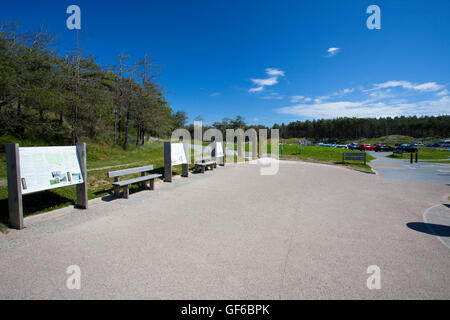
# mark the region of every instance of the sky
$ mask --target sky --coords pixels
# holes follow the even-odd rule
[[[151,54],[161,73],[157,81],[164,86],[168,102],[174,111],[183,110],[188,113],[190,124],[199,116],[207,123],[242,115],[247,123],[271,126],[275,123],[287,123],[298,120],[345,117],[369,117],[450,114],[450,1],[446,0],[369,0],[326,1],[274,0],[180,0],[78,1],[48,0],[39,1],[1,0],[0,19],[19,22],[22,30],[37,30],[43,24],[48,32],[60,35],[55,46],[63,55],[75,46],[75,32],[66,27],[68,5],[78,5],[81,10],[80,42],[83,49],[96,57],[99,64],[105,66],[116,64],[118,54],[130,55],[129,63],[142,59],[145,54]],[[381,18],[380,29],[368,29],[366,21],[372,15],[366,11],[371,4],[380,7]]]

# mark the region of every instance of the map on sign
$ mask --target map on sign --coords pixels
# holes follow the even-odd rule
[[[22,194],[24,194],[61,187],[82,183],[84,182],[75,145],[65,147],[29,147],[19,148],[21,184]]]
[[[182,143],[177,143],[175,144],[171,144],[171,158],[172,166],[183,164],[187,163],[187,160],[184,148]]]

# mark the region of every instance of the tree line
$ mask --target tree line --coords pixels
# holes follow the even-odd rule
[[[298,121],[292,122],[287,125],[283,123],[280,125],[276,124],[272,127],[279,129],[280,138],[307,138],[317,141],[321,140],[340,141],[364,138],[373,138],[390,135],[402,135],[411,136],[416,138],[431,137],[450,137],[450,115],[443,115],[441,116],[425,116],[421,117],[413,116],[406,117],[366,118],[345,118]]]
[[[238,116],[234,119],[230,118],[225,118],[221,121],[215,122],[211,125],[203,125],[204,130],[211,128],[220,129],[225,138],[226,129],[235,129],[239,128],[246,130],[253,128],[257,130],[262,129],[267,129],[270,137],[270,129],[278,129],[280,138],[284,139],[295,138],[306,138],[315,141],[342,141],[365,138],[374,138],[391,135],[400,135],[411,136],[416,138],[433,137],[440,137],[445,138],[450,137],[450,115],[443,115],[441,116],[426,116],[420,117],[414,116],[404,117],[406,116],[379,118],[343,118],[296,121],[280,125],[276,123],[270,128],[262,125],[247,124],[242,116]],[[186,126],[193,136],[194,129],[193,123]],[[180,123],[180,127],[185,125],[185,123]],[[195,120],[202,120],[200,117]]]
[[[136,145],[144,144],[145,135],[166,136],[176,127],[177,117],[172,111],[165,97],[162,86],[155,82],[155,78],[158,74],[157,68],[148,54],[143,59],[131,64],[127,63],[129,56],[119,55],[115,66],[103,67],[96,63],[96,59],[78,47],[62,57],[53,47],[56,37],[48,33],[42,26],[38,32],[19,32],[17,23],[4,23],[0,28],[0,135],[11,134],[22,139],[29,137],[40,137],[48,141],[71,140],[74,144],[84,137],[109,141],[114,145],[121,145],[125,150],[130,143],[130,138],[134,134]]]

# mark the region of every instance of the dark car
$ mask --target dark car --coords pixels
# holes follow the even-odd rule
[[[392,147],[387,145],[383,145],[381,144],[379,145],[375,145],[374,151],[377,152],[391,152],[395,149]]]
[[[440,147],[440,143],[432,143],[430,144],[425,145],[428,147]]]
[[[393,150],[395,154],[396,153],[417,153],[418,151],[418,149],[413,146],[412,146],[409,144],[401,144],[401,145],[397,147],[397,148]]]
[[[359,145],[357,144],[351,143],[353,144],[350,144],[346,147],[350,150],[359,150]]]

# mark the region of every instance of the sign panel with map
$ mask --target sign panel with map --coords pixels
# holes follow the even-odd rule
[[[22,194],[30,193],[45,190],[83,183],[84,182],[77,153],[75,146],[65,146],[63,147],[29,147],[19,148],[21,186]]]

